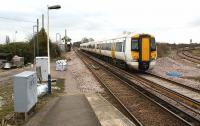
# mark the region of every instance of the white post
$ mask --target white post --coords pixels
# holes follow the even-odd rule
[[[51,94],[51,80],[50,67],[50,49],[49,36],[49,9],[47,5],[47,46],[48,60],[48,93]]]

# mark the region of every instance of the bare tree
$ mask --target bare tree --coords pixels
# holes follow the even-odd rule
[[[86,37],[82,38],[81,42],[84,43],[90,42],[88,41],[90,40]]]
[[[89,38],[85,37],[83,38],[82,38],[81,42],[84,43],[92,41],[94,41],[94,39],[93,38]]]
[[[89,38],[89,41],[94,41],[94,39],[93,38]]]

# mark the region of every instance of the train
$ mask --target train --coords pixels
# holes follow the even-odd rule
[[[132,34],[126,35],[119,37],[114,38],[100,41],[92,41],[85,43],[80,44],[80,50],[90,53],[109,62],[113,62],[116,64],[120,64],[120,66],[125,66],[123,67],[128,68],[140,71],[146,71],[153,68],[155,66],[157,57],[157,48],[155,38],[152,34],[146,34],[142,33],[144,34]]]

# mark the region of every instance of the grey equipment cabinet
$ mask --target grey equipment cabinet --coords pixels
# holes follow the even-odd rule
[[[42,81],[48,81],[48,57],[36,57],[36,67],[41,67],[41,69]]]
[[[13,78],[14,90],[14,111],[17,112],[28,112],[37,102],[37,82],[36,73],[32,71],[25,71],[23,72],[16,75],[15,74]]]

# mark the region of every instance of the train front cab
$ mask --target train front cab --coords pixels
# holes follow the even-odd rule
[[[136,35],[132,37],[131,38],[131,56],[133,60],[133,61],[137,63],[138,64],[132,67],[137,67],[136,69],[143,71],[145,71],[149,69],[152,69],[155,64],[156,55],[156,47],[155,38],[153,36],[145,34],[140,34],[142,35]]]

